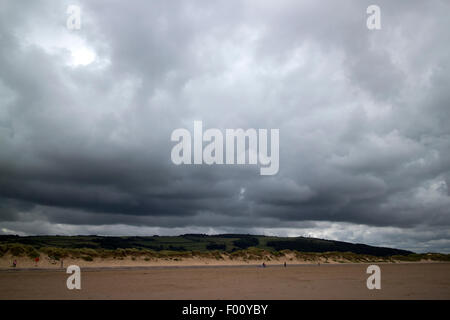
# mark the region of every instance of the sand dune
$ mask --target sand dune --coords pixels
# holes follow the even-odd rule
[[[148,267],[157,266],[161,267],[168,266],[237,266],[244,265],[253,266],[260,265],[264,262],[269,265],[281,265],[285,262],[290,265],[295,264],[308,264],[312,265],[323,264],[336,264],[353,263],[353,262],[337,256],[332,258],[328,258],[320,257],[310,260],[298,257],[294,254],[288,254],[282,257],[266,256],[256,259],[237,258],[231,259],[230,256],[222,255],[222,259],[195,256],[195,257],[150,258],[142,256],[138,257],[124,257],[119,259],[109,258],[95,258],[91,261],[87,261],[79,258],[64,258],[62,266],[66,267],[73,264],[82,267],[94,268],[111,267]],[[10,255],[6,255],[0,258],[0,270],[12,269],[12,261],[17,260],[17,268],[61,269],[61,261],[52,259],[45,255],[42,255],[38,263],[27,257],[14,257]],[[367,261],[367,263],[386,263],[388,260],[380,258],[379,260]],[[428,260],[422,262],[433,263]],[[402,262],[393,260],[392,262]]]

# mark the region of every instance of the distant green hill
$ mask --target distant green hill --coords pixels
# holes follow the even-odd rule
[[[251,247],[263,249],[270,251],[279,251],[287,249],[303,252],[348,252],[383,257],[395,255],[408,255],[414,252],[399,249],[371,246],[363,244],[355,244],[346,242],[303,237],[281,237],[241,234],[225,234],[215,235],[193,234],[186,234],[178,236],[128,236],[120,237],[98,236],[33,236],[23,237],[11,235],[0,235],[0,244],[10,244],[15,243],[29,245],[37,249],[45,247],[66,248],[81,248],[114,250],[119,249],[144,249],[158,251],[166,250],[177,251],[205,251],[218,250],[230,252]]]

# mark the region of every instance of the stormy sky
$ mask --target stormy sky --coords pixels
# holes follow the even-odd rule
[[[450,252],[450,18],[450,1],[418,1],[324,1],[302,0],[262,1],[24,1],[0,0],[0,234],[68,234],[137,235],[196,233],[250,233],[286,236],[303,235],[408,249],[420,252],[431,251]],[[172,147],[171,132],[178,128],[193,129],[194,120],[202,120],[204,128],[277,128],[280,133],[280,163],[278,175],[262,176],[255,165],[175,165],[170,158]],[[368,30],[366,7],[376,3],[381,9],[381,30]],[[67,29],[68,5],[81,7],[81,29]]]

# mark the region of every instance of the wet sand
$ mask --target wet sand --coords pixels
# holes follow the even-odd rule
[[[249,299],[450,299],[450,263],[410,263],[408,264],[379,264],[381,271],[381,290],[367,290],[366,281],[369,275],[366,274],[367,264],[310,265],[292,266],[285,268],[281,266],[270,266],[263,268],[255,266],[233,267],[176,267],[131,269],[127,268],[117,269],[111,268],[81,269],[81,290],[67,290],[66,281],[69,275],[63,271],[47,270],[16,270],[0,271],[0,299],[215,299],[230,299],[234,300]]]

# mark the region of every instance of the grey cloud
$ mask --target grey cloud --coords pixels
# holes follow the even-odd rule
[[[0,13],[0,228],[28,234],[94,232],[106,234],[187,231],[259,231],[267,233],[303,233],[311,223],[314,234],[407,248],[448,251],[450,216],[449,184],[450,180],[449,85],[449,22],[446,16],[449,4],[443,1],[378,1],[382,11],[382,30],[369,32],[365,26],[367,1],[326,2],[304,1],[221,1],[201,4],[189,1],[164,3],[140,1],[130,4],[114,1],[82,1],[82,28],[78,31],[65,30],[67,2],[40,1],[29,4],[6,1]],[[176,166],[170,161],[171,131],[182,126],[192,130],[193,120],[203,120],[205,128],[280,128],[280,172],[274,177],[261,177],[254,166]],[[95,52],[96,58],[91,64],[75,66],[68,63],[79,48]],[[375,228],[382,228],[390,237],[369,235]],[[387,232],[393,228],[398,236]]]

